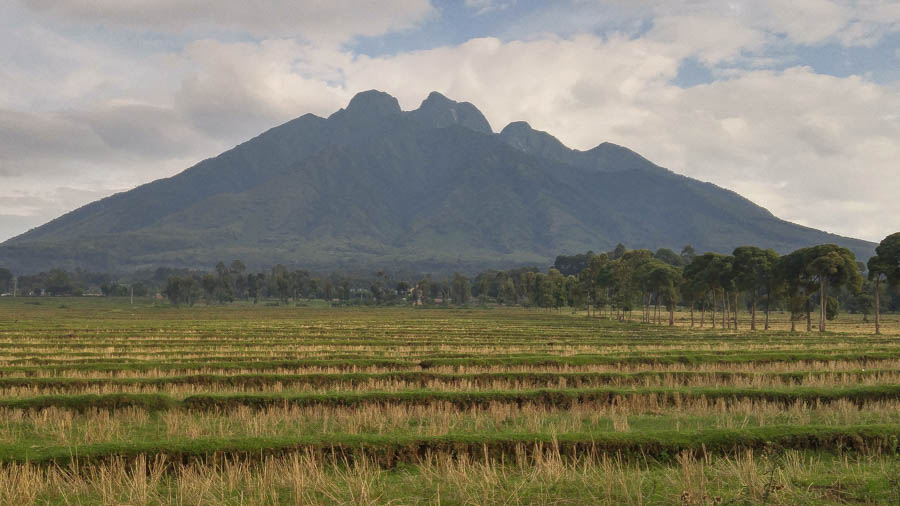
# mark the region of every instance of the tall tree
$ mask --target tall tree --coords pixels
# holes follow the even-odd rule
[[[779,282],[783,284],[791,313],[791,332],[795,332],[797,315],[801,313],[804,304],[809,307],[808,299],[810,291],[815,289],[815,284],[810,282],[806,266],[810,248],[801,248],[779,258],[776,270]],[[807,316],[807,328],[809,331],[809,316]]]
[[[613,281],[613,273],[612,264],[606,254],[592,255],[586,268],[581,271],[578,275],[582,291],[585,295],[588,306],[588,316],[590,316],[591,306],[601,307],[608,302],[608,291]]]
[[[250,273],[247,277],[247,284],[248,294],[255,304],[259,301],[260,292],[265,282],[265,273],[260,273],[256,274]]]
[[[588,253],[574,255],[570,256],[560,255],[556,257],[553,267],[560,271],[564,276],[572,275],[576,275],[583,270],[588,267],[591,258],[596,255],[591,251],[586,252]]]
[[[618,320],[627,319],[626,315],[630,313],[641,294],[638,276],[642,266],[651,260],[653,254],[648,250],[628,250],[614,263],[613,274],[613,291]]]
[[[856,262],[854,254],[847,249],[833,244],[825,244],[809,248],[806,257],[806,270],[812,280],[817,282],[819,287],[819,301],[820,305],[819,326],[819,332],[826,331],[827,309],[827,287],[839,288],[846,285],[852,292],[858,292],[862,284],[862,277]]]
[[[900,232],[885,237],[876,248],[876,255],[870,258],[868,262],[868,275],[870,280],[874,281],[875,293],[875,324],[876,334],[880,334],[880,291],[882,281],[886,281],[891,285],[895,286],[900,284]]]
[[[550,285],[550,293],[551,307],[558,310],[562,307],[568,305],[568,301],[567,297],[568,293],[567,286],[567,278],[558,270],[554,268],[550,268],[548,272],[547,279]]]
[[[498,293],[498,302],[507,305],[515,304],[517,301],[517,294],[514,282],[510,277],[506,277],[500,286]]]
[[[734,261],[733,265],[736,289],[749,293],[751,297],[751,330],[756,330],[756,310],[758,298],[761,290],[766,289],[771,285],[778,256],[772,249],[764,250],[754,246],[742,246],[735,249],[733,253]]]
[[[670,249],[666,248],[659,248],[654,254],[654,258],[655,258],[667,264],[678,267],[685,265],[683,257],[677,254]]]
[[[170,276],[167,281],[163,294],[168,298],[173,305],[178,306],[184,304],[192,306],[200,296],[201,292],[201,288],[194,278],[189,275],[184,276]]]
[[[700,302],[701,316],[701,328],[703,321],[702,316],[704,316],[705,306],[705,300],[707,292],[705,281],[699,279],[695,276],[688,277],[687,265],[684,270],[681,285],[679,290],[685,301],[690,303],[690,326],[693,328],[695,324],[695,315],[694,311],[697,303]]]
[[[731,316],[734,312],[734,328],[737,329],[737,300],[735,297],[733,305],[729,296],[736,292],[735,281],[735,277],[733,267],[734,258],[730,255],[722,255],[714,265],[719,278],[719,285],[721,286],[723,306],[722,321],[723,328],[730,328]]]
[[[665,306],[669,313],[669,325],[674,326],[674,310],[678,300],[678,288],[681,282],[682,277],[681,270],[673,266],[656,261],[648,275],[649,282],[656,294],[656,323],[660,324],[659,306],[661,301],[665,301]]]
[[[471,291],[471,284],[468,278],[459,273],[455,273],[451,282],[450,293],[454,304],[465,304],[469,302]]]
[[[243,298],[247,290],[247,277],[245,273],[247,269],[244,263],[239,260],[234,260],[230,266],[230,271],[232,283],[232,293],[239,298]]]
[[[711,294],[712,306],[712,323],[715,329],[716,305],[717,293],[722,289],[724,292],[723,284],[723,280],[727,281],[728,277],[726,271],[730,270],[730,256],[709,252],[694,257],[690,264],[685,267],[683,274],[688,283],[694,284],[698,287],[704,287],[707,292]],[[723,328],[724,326],[724,313],[725,309],[723,304]]]

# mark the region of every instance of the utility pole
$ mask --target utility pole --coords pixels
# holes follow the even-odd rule
[[[16,297],[17,287],[17,277],[14,277],[13,280],[13,289],[12,294],[14,299]]]
[[[130,304],[133,305],[133,300],[134,294],[133,285],[131,285],[130,288]]]

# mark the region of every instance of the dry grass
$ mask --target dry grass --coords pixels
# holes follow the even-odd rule
[[[795,452],[746,452],[727,458],[698,457],[688,452],[678,455],[675,466],[645,465],[607,454],[598,459],[570,461],[553,452],[528,452],[523,447],[515,462],[502,462],[492,459],[429,457],[412,469],[386,471],[370,461],[345,462],[329,460],[309,452],[255,462],[229,459],[214,465],[178,464],[172,469],[162,458],[141,457],[128,463],[118,460],[87,469],[40,468],[27,464],[0,467],[0,504],[28,504],[46,501],[65,504],[87,503],[147,505],[152,504],[204,505],[209,504],[503,504],[774,504],[867,502],[891,499],[890,488],[866,496],[865,484],[885,484],[897,467],[896,460],[883,456],[827,458]],[[823,487],[821,478],[842,475],[842,482]]]

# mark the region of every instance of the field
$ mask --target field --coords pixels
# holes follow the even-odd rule
[[[775,315],[775,331],[751,333],[745,320],[740,331],[686,328],[684,314],[675,328],[516,308],[458,309],[343,308],[251,305],[175,308],[149,300],[79,299],[0,299],[0,504],[741,504],[900,504],[900,347],[897,316],[886,317],[886,335],[876,337],[857,314],[842,316],[828,333],[787,333],[783,315]]]

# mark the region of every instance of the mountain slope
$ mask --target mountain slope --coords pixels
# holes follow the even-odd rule
[[[362,268],[393,265],[439,271],[530,263],[547,264],[556,254],[609,249],[620,241],[633,248],[679,247],[690,243],[699,251],[728,251],[741,244],[758,244],[785,252],[803,246],[832,241],[850,248],[861,258],[871,255],[874,244],[828,234],[779,220],[764,209],[728,190],[672,173],[622,146],[604,143],[588,151],[571,150],[550,135],[517,121],[495,135],[486,119],[472,104],[456,102],[432,92],[417,111],[402,111],[395,97],[374,90],[357,94],[349,104],[326,119],[308,114],[272,129],[212,159],[205,160],[179,174],[94,202],[0,245],[0,263],[22,272],[61,266],[115,271],[163,264],[205,268],[219,260],[241,259],[250,265],[297,264],[319,269]]]

